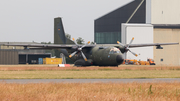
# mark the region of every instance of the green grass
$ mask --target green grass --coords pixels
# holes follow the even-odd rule
[[[49,70],[51,71],[0,71],[0,79],[108,79],[125,78],[180,78],[180,71],[176,70],[119,70],[115,71],[113,70],[95,70],[77,71],[73,71],[75,70],[69,71],[71,70],[65,71],[55,71]]]

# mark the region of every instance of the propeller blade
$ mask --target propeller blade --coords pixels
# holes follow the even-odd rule
[[[89,41],[86,43],[89,44],[91,42]]]
[[[69,55],[70,58],[76,54],[77,52],[81,52],[82,55],[85,61],[87,61],[87,59],[83,52],[82,53],[82,48],[86,47],[90,42],[90,41],[86,43],[86,44],[81,47],[78,46],[81,46],[77,44],[74,38],[71,39],[75,42],[74,43],[80,48],[77,48],[78,51],[76,51]]]
[[[117,41],[118,44],[121,42]]]
[[[71,55],[69,55],[70,58],[75,55],[78,51],[73,52]]]
[[[87,61],[87,59],[85,55],[84,55],[82,51],[81,52],[81,53],[85,61]]]
[[[85,47],[87,45],[83,45],[81,48],[81,49]]]
[[[81,49],[87,46],[90,42],[89,40],[86,44],[81,47]]]
[[[129,50],[129,52],[130,52],[137,57],[138,55],[135,53]]]
[[[74,40],[76,39],[72,38],[73,41],[76,41]]]
[[[124,44],[123,44],[118,41],[117,42],[118,44],[122,46],[124,46]]]
[[[72,39],[76,45],[78,45],[74,38],[72,38]]]
[[[134,38],[134,36],[128,45],[127,49],[128,47],[129,49],[130,44],[133,42]]]

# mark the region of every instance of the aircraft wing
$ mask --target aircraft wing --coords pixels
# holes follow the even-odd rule
[[[74,47],[77,47],[77,45],[68,45],[66,43],[66,45],[52,44],[2,44],[5,46],[19,46],[27,48],[28,47],[30,49],[70,49]],[[86,45],[86,47],[93,47],[96,45]],[[78,45],[78,46],[82,46],[80,45]]]
[[[129,48],[142,47],[155,46],[168,45],[175,45],[180,43],[152,43],[150,44],[131,44],[130,43]],[[124,45],[127,46],[128,46],[128,44]]]

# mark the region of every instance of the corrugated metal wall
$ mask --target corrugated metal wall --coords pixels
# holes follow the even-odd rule
[[[14,50],[0,50],[0,64],[17,64],[20,62],[18,61],[19,57],[18,52]]]
[[[168,46],[164,45],[164,47],[162,44],[163,49],[156,49],[156,47],[154,47],[154,60],[157,65],[163,65],[176,66],[180,66],[180,45],[166,45]],[[174,43],[179,42],[180,38],[180,29],[168,28],[155,28],[154,31],[154,43],[172,43],[170,42]]]

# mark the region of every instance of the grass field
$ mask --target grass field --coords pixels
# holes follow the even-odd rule
[[[135,83],[43,83],[35,84],[31,83],[23,84],[10,83],[0,82],[0,100],[3,101],[62,101],[180,101],[180,83],[176,82],[166,83]],[[16,65],[12,66],[6,65],[0,65],[0,79],[61,79],[94,78],[180,78],[180,67],[164,66],[130,66],[108,67],[70,67],[62,68],[52,65],[51,66],[43,65],[38,66],[36,65]]]
[[[5,66],[0,66],[0,79],[101,79],[126,78],[180,78],[180,67],[154,66],[123,66],[123,65],[120,67],[67,67],[63,68],[52,65],[49,66],[45,65],[39,65],[41,66],[35,65],[19,65],[9,66],[3,65]]]
[[[68,70],[64,71],[0,71],[0,79],[102,79],[125,78],[180,78],[180,70],[115,70],[117,71],[111,70],[91,70],[81,71]]]
[[[0,83],[0,97],[1,101],[53,101],[180,101],[180,83],[174,83],[136,83],[120,84],[114,83],[116,84],[110,83],[82,83],[84,84],[78,83],[65,83],[67,84],[61,83],[55,83],[35,84],[12,84]]]
[[[117,67],[108,67],[110,66],[104,67],[95,66],[83,67],[72,67],[74,66],[66,67],[57,67],[57,65],[0,65],[0,71],[6,71],[10,70],[14,71],[31,70],[180,70],[180,66],[158,66],[154,65],[156,66],[152,65],[120,65]]]

